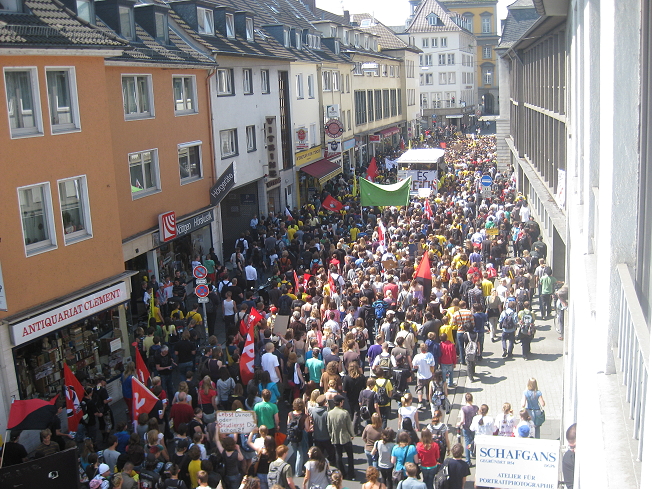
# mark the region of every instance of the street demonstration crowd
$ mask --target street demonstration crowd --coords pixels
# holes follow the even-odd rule
[[[530,343],[537,332],[532,300],[538,295],[540,318],[551,318],[556,281],[546,263],[547,251],[526,200],[516,191],[511,176],[497,171],[494,137],[447,137],[442,134],[414,140],[414,148],[438,145],[445,140],[447,167],[430,199],[413,198],[406,207],[362,208],[352,186],[342,178],[329,183],[320,198],[332,197],[344,206],[336,213],[312,204],[277,215],[252,219],[250,229],[236,241],[229,263],[222,265],[212,253],[203,258],[212,283],[206,319],[197,307],[186,311],[184,303],[165,293],[166,284],[144,283],[143,290],[155,296],[147,329],[139,328],[137,346],[152,374],[150,389],[160,400],[150,414],[140,414],[133,427],[121,422],[103,438],[104,451],[96,450],[96,408],[90,395],[83,403],[88,437],[81,444],[80,474],[87,487],[134,489],[217,487],[221,482],[223,489],[342,489],[345,480],[355,481],[353,439],[361,435],[368,464],[363,489],[462,489],[472,463],[474,434],[537,437],[545,416],[545,401],[535,379],[530,379],[518,407],[505,403],[497,417],[488,416],[488,405],[477,406],[468,392],[456,426],[465,440],[444,421],[450,411],[456,365],[464,366],[470,381],[476,381],[475,365],[482,360],[485,341],[502,341],[503,358],[513,358],[515,343],[520,343],[523,360],[530,358]],[[222,433],[215,421],[219,410],[253,410],[257,427],[249,434]],[[253,313],[257,320],[253,330],[253,379],[244,382],[241,361],[249,332],[245,326]],[[130,363],[123,374],[123,391],[129,410],[134,363]],[[556,301],[558,330],[563,334],[564,295],[560,293]],[[489,195],[481,193],[480,176],[489,174],[493,180]],[[395,180],[395,171],[384,170],[380,164],[382,181]],[[216,339],[225,327],[225,345]],[[270,275],[268,282],[261,288],[262,277]],[[211,336],[203,342],[204,326]],[[177,273],[175,287],[184,283]],[[41,434],[48,444],[52,433]]]

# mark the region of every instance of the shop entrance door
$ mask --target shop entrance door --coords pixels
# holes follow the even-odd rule
[[[249,223],[253,216],[258,214],[258,185],[256,181],[233,190],[226,196],[221,205],[224,261],[228,261],[235,249],[235,243],[242,233],[250,230]]]

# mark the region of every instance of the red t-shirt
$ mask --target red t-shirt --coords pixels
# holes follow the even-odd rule
[[[426,449],[423,443],[419,442],[416,446],[417,451],[422,467],[428,468],[436,466],[439,460],[440,452],[438,444],[433,442],[429,450]]]
[[[455,345],[449,341],[444,342],[440,343],[440,353],[441,351],[440,359],[440,363],[446,365],[456,364],[456,352]]]

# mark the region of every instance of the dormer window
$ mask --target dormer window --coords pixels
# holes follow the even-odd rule
[[[155,12],[155,25],[156,33],[155,37],[157,41],[164,44],[168,44],[169,35],[168,30],[168,19],[166,13],[160,12]]]
[[[120,33],[125,39],[132,40],[134,39],[134,29],[135,31],[134,23],[133,10],[131,7],[123,6],[119,6]]]
[[[348,30],[344,30],[343,37],[343,44],[345,45],[349,45],[349,32]]]
[[[247,41],[253,41],[254,39],[254,24],[253,19],[248,17],[247,19],[246,17],[246,35]]]
[[[439,17],[434,13],[431,13],[426,17],[430,26],[435,26],[437,25],[439,21]]]
[[[198,32],[201,34],[210,35],[214,35],[214,21],[213,14],[212,10],[205,8],[197,7],[197,16]]]
[[[82,19],[92,24],[94,19],[92,12],[92,2],[89,0],[77,0],[76,2],[77,16]]]
[[[331,26],[330,29],[330,37],[333,38],[337,37],[337,28],[333,26]]]
[[[290,46],[290,34],[289,30],[285,29],[284,29],[283,33],[284,37],[284,47],[289,48]]]
[[[301,34],[297,32],[296,34],[295,32],[295,38],[296,48],[299,50],[301,50],[302,45],[301,38]]]
[[[22,1],[20,0],[3,0],[0,4],[0,11],[4,10],[8,11],[17,12],[21,12],[22,10]]]
[[[356,48],[360,47],[359,33],[355,33],[354,36],[354,45]]]
[[[229,38],[234,38],[235,36],[235,30],[234,15],[230,13],[226,13],[225,18],[226,36]]]
[[[368,36],[364,36],[364,49],[368,50],[369,48],[369,38]]]

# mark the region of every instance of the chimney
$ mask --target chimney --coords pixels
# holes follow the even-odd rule
[[[349,10],[344,10],[343,12],[343,16],[345,20],[345,25],[351,25],[350,17],[350,13]]]
[[[304,0],[304,3],[310,11],[314,14],[316,14],[316,0]]]

